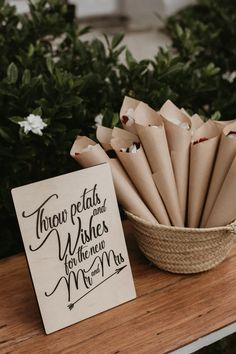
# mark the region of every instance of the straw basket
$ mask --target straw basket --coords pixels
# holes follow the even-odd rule
[[[150,261],[160,268],[175,273],[186,273],[184,274],[196,273],[208,270],[214,267],[223,261],[226,257],[233,244],[236,231],[236,222],[226,226],[222,227],[209,228],[205,229],[175,227],[162,225],[153,225],[128,212],[126,212],[128,218],[131,222],[134,228],[137,241],[139,248]]]

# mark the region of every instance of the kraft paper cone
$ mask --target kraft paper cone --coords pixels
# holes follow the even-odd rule
[[[222,130],[228,125],[233,123],[234,121],[235,123],[235,120],[223,121],[217,121],[213,120],[212,122],[221,130]]]
[[[236,121],[232,123],[225,126],[222,132],[217,156],[209,189],[206,201],[202,218],[201,223],[201,227],[205,227],[208,218],[215,202],[221,187],[228,172],[236,153],[236,139],[231,139],[227,136],[230,131],[236,131]]]
[[[109,162],[110,159],[101,146],[91,139],[85,136],[77,136],[77,137],[71,149],[70,154],[77,162],[79,162],[82,167],[85,168],[91,167],[102,163]],[[83,152],[83,149],[87,148],[90,144],[93,147],[92,150]]]
[[[137,135],[134,134],[130,132],[120,128],[116,127],[114,127],[112,131],[112,138],[115,138],[123,140],[129,140],[132,144],[132,142],[136,142],[138,143],[140,141]]]
[[[170,157],[169,150],[164,127],[162,117],[147,105],[141,102],[135,110],[135,124],[146,155],[153,174],[153,179],[165,205],[168,214],[171,221],[174,226],[185,226],[181,216],[176,184]]]
[[[236,156],[231,165],[217,198],[206,225],[206,227],[212,227],[223,226],[228,224],[232,222],[236,219],[236,190],[235,186],[236,182]]]
[[[194,135],[194,140],[196,141],[202,138],[208,138],[208,140],[200,142],[196,144],[191,143],[190,154],[190,165],[189,180],[188,203],[188,211],[187,226],[192,228],[198,227],[200,222],[203,209],[206,197],[215,160],[219,138],[219,132],[217,128],[213,125],[207,122],[202,125],[199,129],[197,129]]]
[[[163,118],[170,154],[172,164],[176,183],[179,201],[181,216],[184,221],[186,217],[187,195],[188,187],[189,165],[189,157],[191,137],[191,123],[190,119],[182,112],[169,100],[161,107],[160,113],[163,117]],[[188,130],[175,124],[168,120],[168,116],[170,120],[171,119],[178,119],[182,123],[184,123],[190,127],[190,129]]]
[[[117,198],[119,202],[125,210],[129,211],[135,215],[139,216],[139,217],[152,223],[158,223],[154,217],[139,196],[136,190],[131,181],[118,160],[119,159],[110,159],[104,151],[99,144],[97,144],[92,140],[86,137],[77,137],[71,149],[70,154],[81,166],[85,168],[94,166],[106,162],[110,164],[111,169]],[[89,145],[93,145],[93,150],[84,152],[81,151]]]
[[[191,122],[192,130],[193,133],[204,124],[204,122],[201,117],[197,114],[194,114],[194,115],[190,117]]]
[[[133,98],[126,96],[125,97],[122,104],[120,112],[120,118],[123,128],[128,131],[135,134],[137,133],[136,130],[135,126],[134,124],[130,125],[126,124],[125,125],[122,121],[123,114],[124,116],[130,108],[131,109],[134,111],[139,103],[141,102]]]
[[[157,221],[139,196],[135,188],[127,174],[124,170],[118,159],[114,158],[115,159],[110,159],[110,164],[113,176],[114,183],[117,196],[119,202],[125,210],[129,211],[134,214],[145,220],[155,224],[157,223]]]
[[[112,130],[113,129],[102,126],[98,126],[96,131],[96,135],[97,139],[102,146],[105,151],[108,151],[112,149],[110,142],[112,138]]]
[[[191,125],[191,122],[188,114],[184,113],[183,110],[179,109],[172,101],[168,100],[163,104],[163,105],[160,110],[159,113],[166,119],[170,121],[175,123],[177,120],[183,123],[185,122]]]
[[[183,108],[179,109],[187,116],[190,118],[191,118],[191,115]]]
[[[141,146],[136,153],[121,152],[120,149],[130,147],[129,142],[116,139],[112,139],[111,144],[113,148],[116,152],[119,159],[126,171],[130,178],[134,184],[143,200],[149,208],[160,224],[170,225],[170,223],[166,210],[156,187],[153,180],[151,171],[147,161],[143,150]]]

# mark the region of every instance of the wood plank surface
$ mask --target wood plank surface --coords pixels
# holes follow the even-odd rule
[[[130,225],[127,221],[124,226],[137,295],[137,299],[47,336],[44,332],[26,261],[23,254],[0,260],[0,353],[94,353],[98,354],[111,353],[115,354],[122,353],[166,353],[172,351],[216,330],[236,321],[236,244],[232,249],[226,260],[214,269],[205,273],[194,275],[177,275],[162,271],[151,265],[137,248]]]

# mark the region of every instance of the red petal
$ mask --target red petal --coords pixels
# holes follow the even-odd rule
[[[202,142],[209,140],[207,137],[204,137],[200,138],[200,139],[193,142],[193,145],[195,145]]]
[[[123,115],[121,119],[123,124],[126,124],[127,123],[129,119],[128,117],[129,116]]]

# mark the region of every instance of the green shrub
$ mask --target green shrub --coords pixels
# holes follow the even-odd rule
[[[236,10],[235,1],[225,0],[199,0],[197,4],[188,7],[172,17],[168,20],[167,27],[173,42],[173,46],[178,52],[183,61],[190,61],[198,67],[202,67],[213,63],[218,69],[217,78],[217,90],[213,90],[212,94],[209,97],[209,108],[211,112],[220,110],[222,119],[232,119],[236,117],[236,36]]]
[[[179,48],[160,49],[154,58],[140,61],[135,60],[129,50],[122,45],[123,35],[118,33],[110,41],[106,36],[104,41],[99,40],[83,41],[83,35],[88,29],[80,29],[75,21],[68,22],[68,7],[66,1],[58,0],[39,0],[30,4],[30,15],[20,15],[16,13],[15,8],[0,0],[0,162],[1,168],[0,191],[0,257],[16,253],[22,248],[10,192],[11,188],[74,170],[79,167],[69,156],[69,151],[76,134],[85,134],[94,137],[94,117],[102,113],[104,125],[110,126],[118,124],[118,114],[124,95],[129,95],[146,102],[154,108],[158,108],[169,98],[193,112],[198,112],[207,117],[230,118],[236,116],[236,105],[231,83],[221,79],[225,69],[215,57],[198,60],[198,55],[194,49],[183,51]],[[43,131],[42,137],[31,132],[26,135],[18,123],[32,113],[40,115],[47,126]],[[177,48],[176,31],[180,31],[172,18],[172,35]],[[120,55],[123,50],[126,54],[125,62],[121,62]],[[233,65],[226,68],[233,71]],[[182,40],[179,35],[179,46]],[[186,46],[191,48],[191,42]]]
[[[117,78],[116,65],[121,48],[116,49],[123,37],[117,34],[109,45],[109,50],[105,50],[104,44],[96,39],[90,42],[82,42],[79,38],[86,30],[80,30],[75,22],[68,23],[66,19],[68,7],[63,1],[55,0],[47,1],[41,0],[34,4],[30,2],[30,15],[17,15],[15,9],[1,0],[0,5],[0,153],[1,172],[0,189],[0,222],[1,226],[0,243],[0,257],[18,251],[21,246],[19,239],[19,233],[10,194],[10,188],[70,171],[77,167],[68,155],[72,142],[77,134],[93,134],[94,117],[103,110],[109,115],[109,108],[117,109],[121,103],[121,94]],[[39,114],[47,125],[41,137],[30,132],[27,136],[18,123],[31,113]]]

